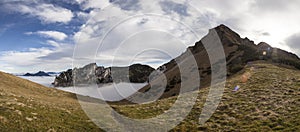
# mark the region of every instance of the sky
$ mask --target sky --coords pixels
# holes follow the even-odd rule
[[[154,67],[156,67],[183,53],[187,47],[193,45],[209,32],[207,31],[223,23],[241,35],[241,37],[247,37],[257,43],[264,41],[271,45],[300,55],[300,17],[297,13],[300,12],[300,0],[291,0],[288,2],[281,0],[166,0],[18,0],[0,0],[0,71],[12,73],[46,71],[61,71],[75,67],[79,67],[92,62],[97,62],[98,65],[109,66],[123,66],[138,63],[148,64]]]

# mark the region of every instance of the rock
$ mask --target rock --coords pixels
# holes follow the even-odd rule
[[[25,119],[28,121],[33,121],[33,118],[26,117]]]
[[[55,132],[57,131],[53,128],[52,128],[47,131],[48,132]]]
[[[0,122],[2,123],[6,123],[8,121],[6,117],[2,116],[0,116]]]
[[[37,116],[39,114],[31,112],[31,114]]]
[[[23,103],[19,102],[15,104],[22,107],[23,107],[27,106]]]
[[[73,86],[73,80],[72,73],[72,69],[69,69],[69,70],[62,72],[58,77],[57,75],[53,83],[52,84],[56,87],[62,87]]]
[[[22,114],[22,112],[18,110],[15,110],[16,113],[21,116]]]

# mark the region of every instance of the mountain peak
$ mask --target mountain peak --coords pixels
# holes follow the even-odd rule
[[[215,29],[230,29],[231,30],[229,27],[223,24],[220,24],[220,25],[214,28]]]
[[[233,44],[239,44],[241,43],[241,39],[240,35],[231,29],[227,26],[223,24],[220,25],[212,29],[211,28],[209,32],[213,31],[214,29],[217,32],[221,41],[221,42]]]
[[[260,42],[258,45],[258,47],[271,47],[268,43],[264,42]]]

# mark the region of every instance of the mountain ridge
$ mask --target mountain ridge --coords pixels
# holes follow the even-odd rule
[[[229,77],[235,74],[240,71],[245,67],[247,63],[259,60],[263,60],[282,65],[286,65],[300,69],[300,60],[298,56],[292,53],[276,48],[271,47],[270,45],[264,42],[257,44],[253,41],[246,37],[242,39],[239,34],[235,32],[228,27],[222,24],[208,31],[210,32],[205,36],[193,46],[188,47],[186,52],[159,67],[158,69],[164,69],[164,72],[163,72],[167,79],[167,85],[165,90],[160,99],[175,96],[179,94],[181,82],[180,71],[176,61],[177,58],[184,59],[187,52],[191,52],[195,58],[198,66],[197,72],[198,71],[201,79],[199,80],[200,84],[200,88],[206,87],[210,85],[211,81],[211,65],[209,61],[209,57],[207,52],[202,42],[205,37],[212,35],[213,31],[216,31],[222,44],[225,53],[227,69],[227,76]],[[151,85],[149,84],[140,90],[139,92],[145,93],[151,89]],[[127,102],[126,99],[122,101]],[[133,95],[133,97],[137,95]]]

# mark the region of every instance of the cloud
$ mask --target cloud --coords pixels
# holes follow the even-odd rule
[[[66,24],[70,22],[74,16],[74,15],[71,10],[66,9],[58,6],[52,5],[54,4],[38,3],[33,1],[32,3],[27,2],[9,3],[6,6],[6,8],[20,13],[32,16],[32,17],[36,17],[45,23],[64,23]]]
[[[204,16],[206,12],[204,13],[199,12],[195,9],[188,8],[183,1],[175,3],[165,3],[158,7],[159,1],[151,1],[143,0],[138,3],[141,8],[121,7],[124,5],[118,5],[115,0],[113,4],[119,6],[111,6],[100,11],[93,10],[90,14],[90,20],[80,28],[82,29],[73,36],[76,43],[76,47],[74,55],[74,59],[80,63],[79,66],[96,60],[101,65],[110,66],[112,61],[113,61],[115,65],[126,65],[133,62],[127,61],[134,58],[136,63],[142,63],[154,65],[159,65],[179,55],[189,46],[200,40],[200,37],[205,34],[210,27],[203,28],[203,25],[196,22],[197,20],[189,18],[200,16]],[[156,56],[148,50],[158,50],[169,55],[167,59],[164,54],[158,54],[161,56]],[[143,56],[148,55],[148,58],[142,57],[135,57],[136,53],[147,51]],[[171,14],[166,13],[163,9],[170,11],[172,10]],[[193,32],[186,25],[193,27]],[[154,15],[144,15],[149,12]],[[182,10],[174,10],[178,7]],[[167,9],[171,4],[173,7]],[[194,33],[199,34],[196,37]]]
[[[76,0],[76,1],[80,6],[83,10],[94,9],[102,9],[110,5],[110,4],[109,0]]]
[[[267,13],[276,12],[276,13],[284,11],[284,12],[289,11],[293,8],[298,8],[298,6],[300,3],[300,1],[298,0],[291,0],[288,2],[280,0],[254,0],[252,4],[251,3],[251,8],[253,8],[253,10],[261,11],[259,12],[263,13]]]
[[[138,0],[109,0],[109,2],[119,6],[122,10],[139,10],[141,7],[139,4],[140,1]]]
[[[8,30],[15,25],[13,24],[7,24],[0,26],[0,36],[1,36]]]
[[[27,32],[24,34],[29,35],[36,34],[46,38],[50,38],[55,40],[62,41],[66,39],[68,37],[65,33],[56,31],[38,31],[36,32]]]
[[[59,71],[71,68],[72,64],[72,52],[68,54],[68,52],[63,52],[66,51],[72,51],[73,45],[69,44],[66,44],[58,43],[54,41],[49,41],[47,42],[54,44],[55,42],[55,47],[51,48],[44,47],[40,48],[29,48],[28,50],[20,51],[8,51],[0,52],[0,66],[6,66],[1,68],[1,70],[12,73],[23,72],[34,72],[42,70],[47,71]]]
[[[247,0],[243,1],[237,0],[226,1],[216,0],[192,0],[188,1],[182,0],[172,1],[168,0],[164,1],[153,1],[141,0],[136,4],[139,6],[127,7],[125,3],[117,3],[123,0],[115,1],[110,0],[115,6],[109,6],[103,10],[90,13],[90,19],[85,25],[81,27],[81,30],[74,35],[79,50],[76,51],[77,57],[82,59],[87,58],[94,58],[99,53],[97,60],[103,64],[109,62],[109,60],[116,59],[121,63],[125,63],[132,55],[140,50],[149,48],[149,45],[156,45],[146,42],[155,40],[154,38],[151,40],[146,39],[152,37],[143,36],[144,40],[137,40],[130,42],[135,46],[127,46],[123,47],[121,43],[128,43],[135,34],[143,34],[143,31],[154,30],[166,33],[170,33],[181,41],[186,45],[182,47],[172,47],[176,54],[172,54],[172,57],[180,54],[188,46],[192,45],[202,37],[204,36],[208,29],[219,25],[220,24],[225,24],[237,32],[243,37],[247,37],[253,40],[257,43],[265,41],[275,47],[281,48],[285,50],[291,50],[283,41],[298,29],[300,20],[297,16],[297,11],[290,12],[297,9],[293,5],[285,3],[284,14],[279,13],[264,13],[273,9],[272,5],[267,9],[259,8],[257,4],[263,7],[265,4],[272,4],[272,2],[261,3],[257,0]],[[155,47],[164,51],[168,51],[173,43],[165,43],[160,47]],[[170,41],[170,38],[166,37],[164,39],[156,36],[162,42]],[[188,25],[199,37],[194,37],[194,34],[184,25]],[[274,6],[280,5],[280,1],[275,1]],[[152,16],[144,15],[148,13],[156,14]],[[119,54],[112,54],[117,51]],[[126,1],[129,3],[133,1]],[[291,2],[295,4],[296,1]],[[170,20],[169,22],[165,18]],[[286,25],[292,25],[291,27]],[[123,49],[123,52],[119,52]],[[142,62],[148,62],[146,60]]]
[[[168,1],[162,1],[161,0],[160,5],[163,11],[165,11],[165,12],[170,14],[174,12],[180,15],[187,16],[189,15],[187,11],[187,7],[188,8],[185,4],[177,3],[176,3],[172,1],[166,0]]]
[[[264,33],[260,33],[265,36],[270,36],[271,34],[267,32],[262,32]]]
[[[297,34],[293,34],[293,35],[289,37],[285,40],[287,45],[295,52],[299,55],[297,56],[300,56],[300,33],[295,33]]]

